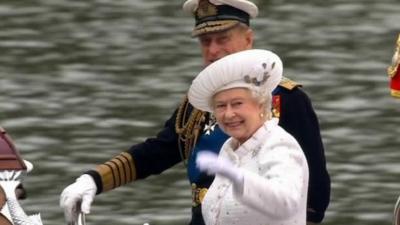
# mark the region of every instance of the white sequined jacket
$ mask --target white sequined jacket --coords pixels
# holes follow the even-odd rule
[[[278,119],[273,119],[264,123],[250,139],[234,150],[233,146],[237,146],[237,142],[233,138],[227,139],[222,148],[219,157],[223,157],[229,160],[243,171],[244,179],[242,192],[238,191],[228,179],[217,175],[205,197],[202,206],[203,219],[207,225],[306,225],[306,218],[308,179],[308,167],[306,159],[301,148],[295,139],[278,125]]]

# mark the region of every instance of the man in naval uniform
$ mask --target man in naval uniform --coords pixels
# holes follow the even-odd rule
[[[195,108],[185,99],[166,122],[163,128],[157,135],[131,147],[126,151],[80,176],[75,182],[64,189],[60,199],[60,204],[64,209],[67,221],[75,221],[79,210],[85,213],[89,213],[91,203],[96,195],[116,188],[120,186],[136,180],[143,179],[151,175],[159,174],[182,161],[187,164],[188,177],[192,188],[192,196],[193,200],[191,225],[199,225],[204,224],[201,212],[201,203],[203,198],[214,178],[198,170],[195,163],[198,152],[205,150],[210,150],[218,153],[221,146],[228,137],[221,131],[212,115]],[[296,138],[305,153],[309,166],[310,174],[308,195],[307,220],[309,224],[321,222],[330,200],[330,178],[327,171],[323,145],[320,134],[319,123],[309,98],[302,90],[300,85],[288,79],[283,79],[278,88],[274,89],[273,106],[273,114],[279,118],[279,124],[288,132]],[[198,38],[205,66],[229,54],[252,48],[254,35],[249,25],[250,19],[256,17],[258,13],[257,6],[248,0],[188,0],[184,3],[183,10],[194,15],[196,24],[191,36]]]

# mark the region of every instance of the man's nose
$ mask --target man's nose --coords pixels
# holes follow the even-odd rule
[[[217,43],[218,42],[212,41],[209,46],[209,54],[212,59],[212,60],[216,61],[218,59],[221,48],[221,46]]]

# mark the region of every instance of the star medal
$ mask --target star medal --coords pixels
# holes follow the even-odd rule
[[[214,131],[216,124],[216,120],[214,116],[212,115],[210,115],[210,117],[208,121],[208,124],[205,124],[204,131],[206,135],[210,135],[212,131],[213,132]]]

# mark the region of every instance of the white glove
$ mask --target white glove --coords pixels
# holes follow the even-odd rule
[[[64,189],[60,197],[60,205],[64,210],[64,215],[66,220],[68,224],[73,224],[77,223],[79,214],[82,212],[89,215],[91,204],[97,191],[97,187],[92,177],[88,174],[84,174],[77,178],[75,183],[71,184]]]
[[[219,158],[215,153],[208,151],[202,151],[197,154],[196,164],[198,168],[202,171],[208,173],[206,174],[213,175],[218,174],[232,181],[232,182],[240,191],[243,186],[243,174],[240,168],[239,168],[234,165],[229,161],[223,158]]]
[[[25,165],[26,165],[27,168],[26,173],[28,173],[32,171],[33,169],[33,165],[30,161],[23,159],[25,160],[23,160]]]

